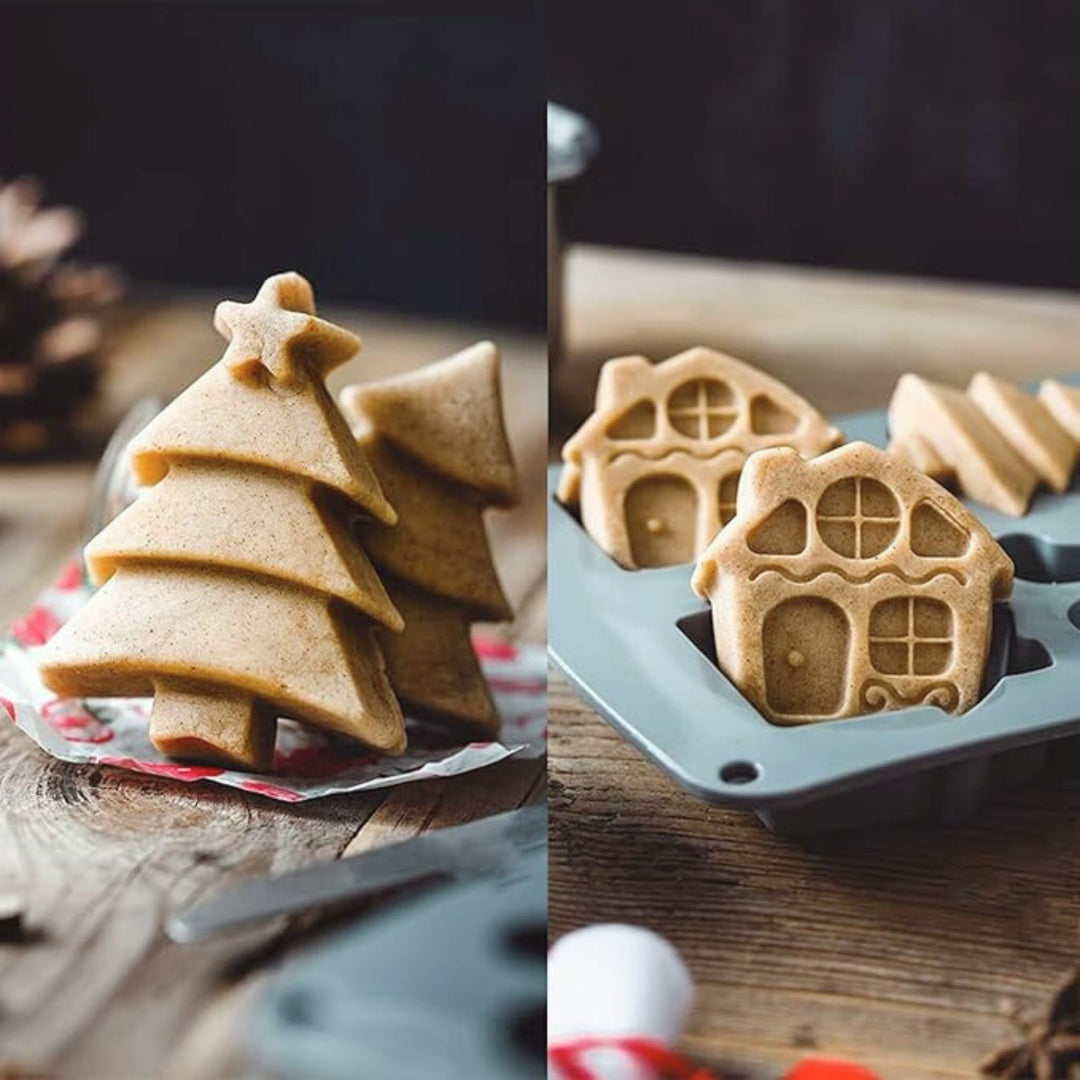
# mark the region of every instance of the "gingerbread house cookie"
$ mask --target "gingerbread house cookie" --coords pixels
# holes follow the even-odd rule
[[[787,448],[756,453],[744,466],[736,518],[709,545],[693,572],[693,590],[712,604],[716,654],[720,668],[769,721],[791,725],[921,705],[933,705],[958,715],[977,703],[990,640],[992,605],[1010,595],[1013,564],[986,529],[946,490],[901,459],[864,443],[853,443],[809,461]]]
[[[691,561],[734,515],[739,473],[748,455],[765,447],[788,446],[809,457],[837,445],[843,438],[813,407],[783,384],[739,360],[709,348],[697,347],[656,364],[638,355],[609,360],[601,370],[594,412],[563,448],[564,466],[557,495],[563,504],[580,510],[583,527],[620,564],[629,568],[671,565]]]

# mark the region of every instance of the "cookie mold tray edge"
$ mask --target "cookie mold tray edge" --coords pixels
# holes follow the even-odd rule
[[[1080,489],[1059,496],[1041,492],[1024,518],[1010,519],[972,503],[966,504],[1007,549],[1017,565],[1017,578],[1008,610],[997,609],[986,692],[978,705],[959,718],[928,706],[794,727],[779,727],[767,723],[722,674],[709,654],[708,607],[690,592],[690,565],[634,571],[620,569],[553,497],[559,469],[549,469],[550,656],[576,690],[606,721],[686,790],[713,803],[754,811],[772,830],[794,833],[925,817],[954,822],[970,814],[990,791],[1029,782],[1043,765],[1050,741],[1080,732],[1080,631],[1070,616],[1080,619]],[[845,436],[884,446],[888,440],[884,410],[838,419]]]

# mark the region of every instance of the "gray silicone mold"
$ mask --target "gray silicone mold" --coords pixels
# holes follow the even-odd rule
[[[550,655],[582,697],[618,731],[689,792],[721,805],[752,810],[770,829],[791,834],[929,816],[952,822],[967,816],[990,791],[1028,782],[1043,765],[1049,741],[1080,732],[1080,486],[1060,496],[1040,491],[1026,517],[1016,519],[967,503],[1013,557],[1017,578],[1010,602],[995,609],[993,643],[980,704],[958,718],[929,706],[794,727],[770,725],[741,695],[715,664],[708,607],[690,591],[691,565],[624,571],[596,546],[572,514],[553,498],[557,467],[549,475]],[[887,444],[886,413],[877,411],[836,420],[847,439]]]
[[[247,1043],[257,1063],[273,1077],[288,1080],[540,1080],[545,1075],[546,995],[547,849],[523,858],[510,876],[439,888],[361,920],[287,963],[259,999],[248,1021]]]

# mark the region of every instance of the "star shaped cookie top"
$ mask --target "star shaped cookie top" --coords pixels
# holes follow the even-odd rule
[[[316,316],[312,289],[306,278],[295,272],[285,272],[267,278],[252,302],[222,301],[216,308],[213,325],[230,342],[221,361],[236,378],[252,377],[262,366],[276,382],[288,385],[302,381],[304,371],[322,377],[349,359],[359,351],[361,343],[357,336]]]

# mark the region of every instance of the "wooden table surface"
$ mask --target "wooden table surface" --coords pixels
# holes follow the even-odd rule
[[[251,877],[280,871],[544,799],[545,762],[511,760],[469,776],[412,784],[382,792],[286,805],[218,786],[161,781],[108,768],[79,767],[54,761],[12,725],[0,728],[0,892],[14,891],[25,897],[26,940],[0,946],[0,1075],[79,1078],[214,1077],[249,1075],[237,1037],[241,1013],[284,947],[302,936],[275,926],[234,939],[186,947],[168,942],[161,929],[167,915],[190,902]],[[545,624],[543,471],[546,447],[546,370],[543,338],[328,307],[324,314],[363,335],[365,352],[331,378],[334,387],[431,362],[488,335],[502,347],[507,417],[525,494],[518,509],[488,518],[500,574],[519,615],[510,631],[516,638],[541,642]],[[20,614],[75,550],[85,518],[93,463],[85,462],[0,467],[0,624]],[[223,344],[209,323],[215,297],[187,297],[140,304],[123,323],[105,401],[112,416],[143,393],[172,396],[221,355]]]
[[[1080,951],[1080,755],[1075,739],[1057,744],[1049,771],[1028,788],[999,795],[963,826],[904,825],[794,840],[771,835],[752,815],[713,807],[685,794],[582,704],[556,675],[550,692],[551,935],[601,920],[646,924],[669,938],[683,954],[697,983],[698,998],[684,1048],[730,1076],[774,1077],[805,1055],[836,1055],[873,1065],[884,1078],[973,1077],[982,1058],[1018,1034],[1005,1012],[1014,1004],[1036,1016]],[[567,348],[554,399],[564,408],[552,430],[567,430],[587,411],[600,359],[638,351],[657,359],[698,343],[722,346],[779,374],[827,412],[882,407],[899,373],[912,368],[959,384],[981,366],[1019,379],[1080,369],[1080,297],[1029,291],[871,278],[787,268],[739,266],[690,258],[586,248],[572,251],[567,268]]]

